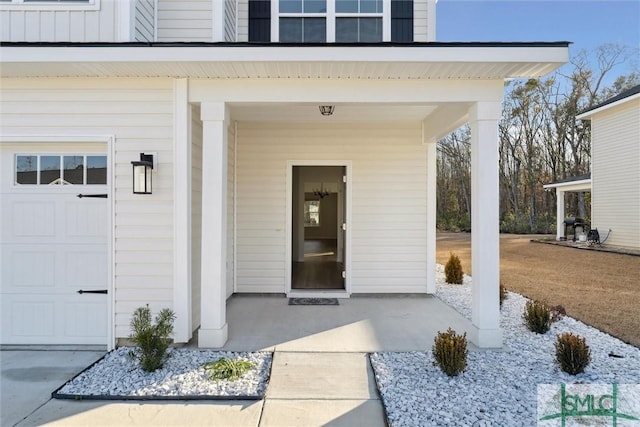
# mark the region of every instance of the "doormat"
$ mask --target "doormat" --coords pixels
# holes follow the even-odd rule
[[[339,305],[338,298],[289,298],[288,305]]]

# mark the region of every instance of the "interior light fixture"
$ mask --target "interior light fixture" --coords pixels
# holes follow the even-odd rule
[[[319,107],[320,113],[324,116],[330,116],[334,113],[335,107],[334,105],[320,105]]]

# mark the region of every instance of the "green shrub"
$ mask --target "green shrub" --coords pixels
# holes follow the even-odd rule
[[[568,333],[557,336],[557,340],[555,344],[556,352],[556,359],[562,370],[567,373],[574,375],[584,372],[585,367],[589,364],[591,353],[585,338]]]
[[[507,298],[508,294],[507,290],[503,284],[501,283],[500,282],[499,291],[499,303],[501,308],[503,304],[503,301]]]
[[[138,346],[137,352],[134,352],[133,356],[138,359],[143,370],[148,372],[152,372],[162,367],[167,357],[166,351],[171,341],[170,336],[173,331],[173,322],[175,319],[175,315],[173,311],[167,308],[161,310],[155,318],[155,324],[152,323],[151,316],[151,311],[148,304],[144,307],[140,307],[135,310],[130,324],[132,331],[130,338],[134,344]]]
[[[459,257],[452,252],[450,252],[450,257],[445,266],[445,270],[446,282],[452,284],[463,284],[463,271]]]
[[[450,376],[455,376],[464,371],[467,365],[467,354],[468,356],[466,333],[462,335],[458,335],[453,329],[449,328],[446,332],[439,332],[434,340],[434,344],[432,348],[432,353],[436,363],[444,373]]]
[[[235,381],[251,369],[256,368],[255,364],[247,360],[239,359],[220,358],[219,360],[205,363],[202,365],[206,371],[211,371],[208,377],[212,380],[225,380]]]
[[[523,317],[529,330],[540,334],[544,334],[550,329],[551,323],[551,314],[550,309],[544,302],[529,300],[525,306]]]

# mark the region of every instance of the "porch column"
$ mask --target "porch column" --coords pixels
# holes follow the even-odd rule
[[[560,190],[556,187],[557,208],[556,221],[557,231],[557,235],[556,240],[565,240],[566,236],[565,235],[564,219],[565,215],[565,192]]]
[[[436,288],[436,221],[437,211],[436,207],[437,201],[437,140],[433,138],[426,141],[427,153],[427,162],[426,181],[427,185],[426,204],[426,251],[427,255],[426,264],[426,277],[427,281],[426,288],[427,293],[431,294],[435,294]]]
[[[201,103],[201,116],[203,128],[202,161],[202,211],[201,282],[201,324],[198,336],[199,347],[206,348],[222,347],[226,342],[228,335],[226,316],[226,269],[227,257],[226,251],[227,221],[227,123],[229,116],[228,107],[223,103]]]
[[[471,151],[472,241],[472,274],[473,278],[472,297],[472,322],[471,341],[480,348],[496,348],[502,346],[502,333],[499,323],[500,310],[499,305],[500,260],[499,245],[499,162],[498,123],[501,113],[501,102],[477,102],[469,110],[469,120],[471,131]]]

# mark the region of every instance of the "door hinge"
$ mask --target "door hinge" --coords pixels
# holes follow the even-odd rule
[[[108,290],[107,289],[101,290],[82,290],[82,289],[77,291],[78,294],[107,294],[108,292]]]
[[[78,194],[77,197],[80,198],[107,198],[108,196],[108,194]]]
[[[346,223],[343,223],[342,226],[342,230],[345,231],[347,230],[347,226]]]
[[[342,279],[346,279],[346,271],[342,271]]]
[[[345,183],[347,182],[347,176],[345,175],[344,174],[342,178],[344,184]]]

